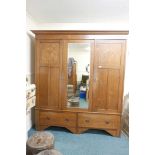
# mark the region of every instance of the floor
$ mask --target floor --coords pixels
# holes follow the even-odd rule
[[[87,99],[84,99],[80,98],[79,105],[80,103],[79,107],[84,109],[88,109],[88,107],[89,103],[85,100]]]
[[[59,150],[63,155],[129,155],[129,142],[128,138],[124,135],[122,133],[121,137],[113,137],[106,133],[106,132],[98,130],[88,130],[88,131],[81,134],[73,134],[66,129],[64,128],[55,127],[51,127],[47,129],[46,130],[53,133],[55,137],[55,149]],[[32,135],[36,130],[33,128],[31,128],[28,133],[28,136]]]

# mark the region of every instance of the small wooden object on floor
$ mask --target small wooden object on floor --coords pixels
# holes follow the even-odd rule
[[[36,155],[62,155],[60,152],[54,149],[49,149],[51,150],[46,150],[42,151]]]
[[[40,131],[36,132],[30,137],[29,138],[27,141],[27,152],[31,152],[34,155],[42,151],[47,149],[51,149],[54,148],[54,138],[53,134],[50,133],[45,131]]]

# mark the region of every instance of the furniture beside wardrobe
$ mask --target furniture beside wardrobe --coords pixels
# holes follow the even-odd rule
[[[114,136],[120,136],[121,128],[121,119],[122,111],[124,79],[126,44],[126,39],[106,39],[105,40],[106,36],[110,36],[114,35],[117,36],[124,35],[128,35],[128,31],[57,31],[53,30],[49,31],[43,30],[35,30],[31,31],[35,34],[36,41],[35,46],[35,75],[36,93],[35,122],[35,126],[37,130],[42,130],[48,127],[53,126],[65,127],[69,130],[74,133],[81,133],[89,129],[97,129],[104,130]],[[76,43],[81,44],[88,43],[90,46],[90,65],[89,88],[89,104],[87,110],[79,107],[73,107],[71,108],[67,107],[67,85],[68,81],[67,66],[67,61],[68,45],[71,43]]]

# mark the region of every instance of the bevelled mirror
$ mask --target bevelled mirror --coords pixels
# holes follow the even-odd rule
[[[75,108],[88,109],[89,105],[89,89],[90,71],[90,59],[91,47],[90,43],[68,43],[67,65],[67,78],[67,108]]]

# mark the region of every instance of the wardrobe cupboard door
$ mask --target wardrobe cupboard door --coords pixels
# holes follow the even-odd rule
[[[37,71],[38,69],[37,80],[38,96],[37,105],[40,107],[44,107],[53,109],[57,109],[60,108],[60,97],[61,93],[60,90],[61,78],[62,58],[61,59],[62,51],[62,45],[60,41],[58,40],[52,40],[54,41],[46,40],[40,40],[38,44],[37,53],[38,53],[37,62]]]
[[[121,108],[123,91],[124,68],[125,48],[125,40],[96,40],[95,47],[94,69],[94,74],[93,95],[93,107],[95,111],[106,111],[121,112]]]

